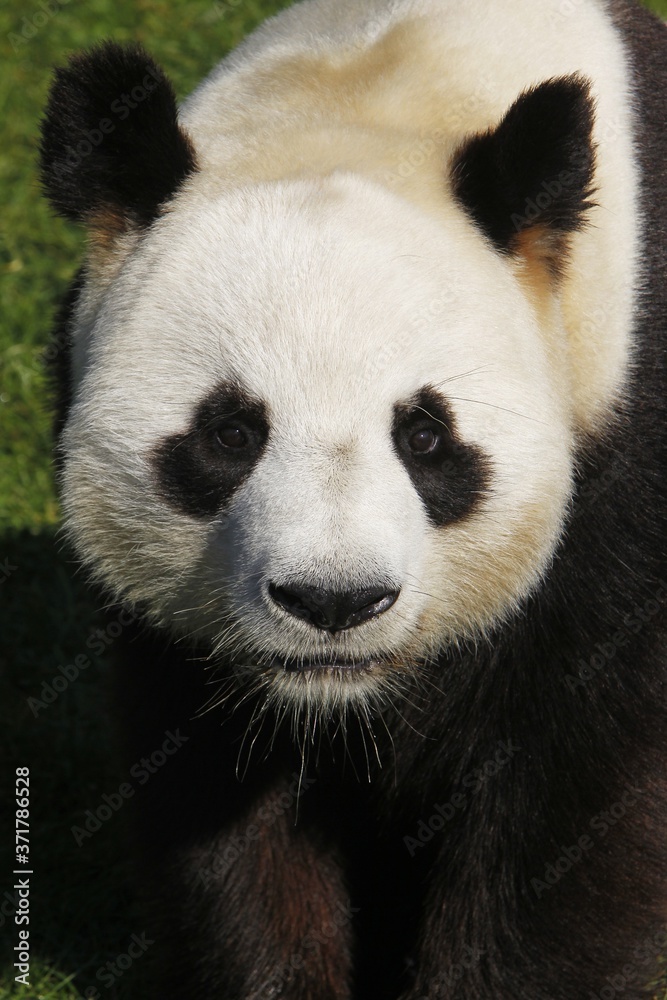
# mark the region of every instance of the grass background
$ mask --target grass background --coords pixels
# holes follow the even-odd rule
[[[143,994],[141,959],[110,988],[95,989],[97,969],[126,952],[132,936],[143,931],[134,909],[132,882],[124,855],[122,809],[90,840],[77,847],[70,829],[123,780],[114,766],[113,740],[105,713],[108,655],[92,656],[87,643],[96,624],[96,610],[68,557],[57,545],[58,507],[53,485],[49,404],[42,359],[55,309],[75,271],[82,246],[81,233],[54,217],[41,199],[35,169],[37,131],[52,68],[69,53],[104,38],[142,42],[164,67],[183,98],[212,66],[265,16],[285,5],[278,0],[48,0],[6,0],[0,11],[0,210],[0,780],[0,803],[7,804],[0,830],[0,1000],[16,996],[26,998],[139,997]],[[15,766],[31,767],[31,985],[27,988],[14,983],[12,948],[16,941],[12,900],[13,787]],[[90,656],[91,664],[49,707],[33,712],[28,702],[81,652]],[[667,0],[656,0],[651,5],[667,18]],[[666,988],[656,994],[667,1000]]]

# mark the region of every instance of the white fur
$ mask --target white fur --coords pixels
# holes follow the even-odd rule
[[[309,0],[270,20],[201,84],[182,109],[182,122],[193,136],[205,168],[198,182],[207,193],[254,179],[273,179],[349,168],[393,188],[439,215],[443,204],[443,165],[464,136],[497,123],[521,91],[548,78],[578,72],[590,78],[597,103],[595,138],[598,147],[596,198],[600,206],[589,213],[590,228],[575,237],[572,263],[562,297],[574,414],[579,428],[598,427],[610,400],[621,388],[627,368],[636,276],[637,181],[631,137],[630,80],[624,52],[602,0],[564,4],[562,0],[510,0],[499,7],[488,0],[376,0],[370,3]],[[316,65],[350,69],[351,78],[363,80],[352,104],[313,85]],[[366,82],[362,72],[374,45],[382,73]]]
[[[65,433],[64,499],[70,532],[81,554],[108,586],[181,632],[202,634],[222,648],[248,651],[257,672],[272,653],[316,658],[325,651],[408,664],[497,622],[540,581],[554,553],[570,496],[573,452],[577,436],[601,425],[628,372],[636,258],[636,179],[630,145],[627,74],[622,51],[601,3],[584,0],[557,25],[558,4],[550,0],[402,2],[376,4],[311,0],[271,20],[211,75],[184,106],[181,119],[194,141],[202,167],[144,239],[128,237],[116,255],[99,263],[78,309],[76,400]],[[598,102],[598,135],[614,127],[600,147],[594,225],[574,241],[573,262],[562,290],[540,304],[528,296],[522,267],[496,255],[453,201],[445,183],[447,157],[464,135],[497,122],[521,91],[534,82],[578,70],[591,77]],[[155,442],[186,428],[195,405],[220,381],[236,376],[269,406],[272,433],[264,455],[225,513],[205,524],[172,511],[157,494],[148,454]],[[393,407],[429,384],[449,398],[461,437],[492,457],[492,494],[470,518],[444,528],[433,528],[391,441]],[[402,592],[393,609],[373,621],[332,638],[287,615],[267,598],[267,582],[296,578],[341,590],[389,579]],[[273,676],[281,699],[364,698],[375,683],[372,670],[362,675]],[[332,66],[348,88],[363,79],[353,100],[339,103],[329,92]],[[380,72],[361,68],[373,43],[381,46]],[[323,64],[307,71],[299,62],[302,54]],[[314,82],[320,72],[328,85],[320,92]],[[403,24],[389,47],[386,33]]]

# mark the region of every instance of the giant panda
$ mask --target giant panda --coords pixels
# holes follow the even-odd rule
[[[305,0],[266,22],[216,67],[179,109],[165,74],[140,47],[101,44],[57,69],[43,125],[40,168],[54,209],[88,229],[89,249],[57,324],[58,464],[67,535],[117,626],[116,710],[129,765],[172,742],[134,798],[138,866],[159,1000],[638,1000],[655,981],[667,942],[665,635],[665,339],[667,335],[667,31],[634,0],[371,0]]]

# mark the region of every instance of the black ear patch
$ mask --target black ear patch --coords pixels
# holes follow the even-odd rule
[[[93,221],[97,218],[132,221],[142,225],[148,224],[156,217],[160,205],[171,197],[185,178],[196,169],[195,153],[190,140],[178,124],[175,96],[171,85],[164,73],[139,45],[123,46],[109,41],[85,53],[74,56],[66,67],[56,70],[42,127],[40,158],[42,180],[51,203],[59,213],[74,221]]]
[[[577,75],[550,80],[523,93],[511,107],[497,127],[467,140],[456,153],[452,165],[453,190],[457,199],[499,250],[512,252],[519,248],[521,235],[537,227],[562,239],[583,226],[586,211],[593,204],[591,200],[595,158],[592,136],[594,108],[588,81]]]

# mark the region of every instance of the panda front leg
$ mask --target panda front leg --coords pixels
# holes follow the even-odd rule
[[[245,774],[249,741],[242,743],[254,710],[247,702],[224,714],[219,706],[201,713],[211,694],[210,675],[196,651],[189,651],[139,627],[129,626],[121,637],[116,676],[116,713],[121,723],[126,771],[135,791],[131,801],[137,840],[138,882],[145,905],[143,930],[154,943],[147,956],[152,963],[151,983],[156,1000],[270,1000],[283,996],[295,1000],[349,1000],[351,933],[350,906],[335,838],[307,817],[310,799],[320,795],[319,783],[299,772],[300,756],[287,740],[276,739],[272,754],[264,755],[256,748]],[[149,765],[159,748],[161,767]]]
[[[153,874],[160,943],[156,996],[165,1000],[267,1000],[283,996],[295,1000],[347,1000],[350,996],[350,929],[349,904],[334,853],[294,823],[294,806],[283,807],[293,795],[291,777],[270,787],[254,801],[246,816],[221,833],[214,833],[166,856]]]

